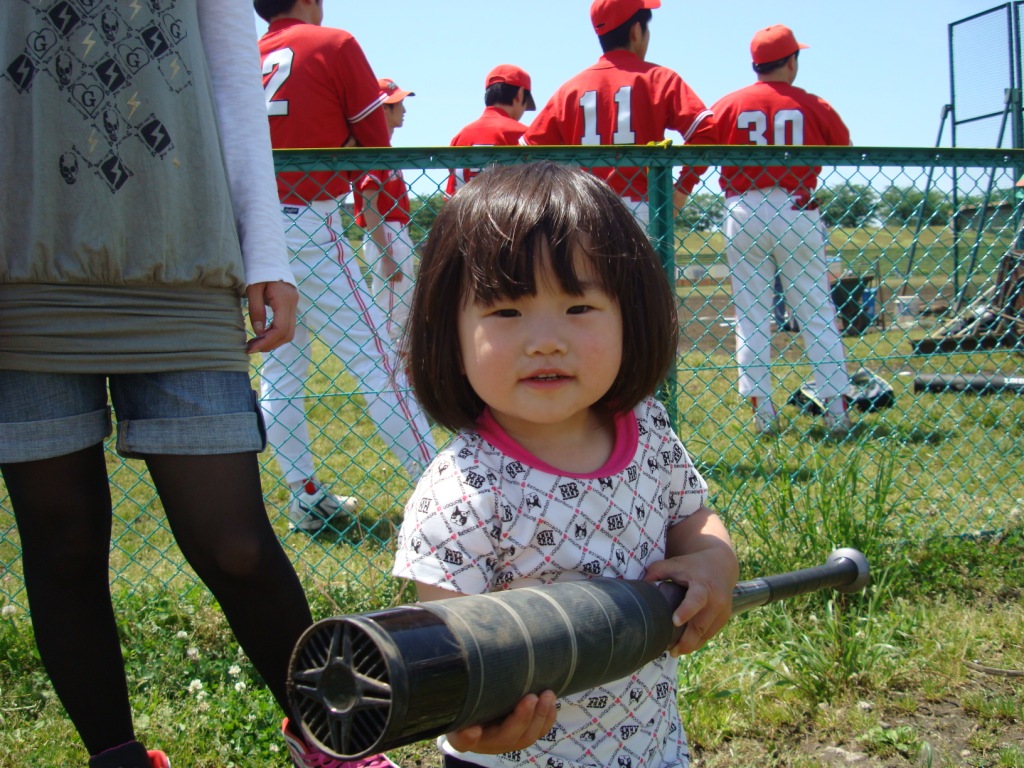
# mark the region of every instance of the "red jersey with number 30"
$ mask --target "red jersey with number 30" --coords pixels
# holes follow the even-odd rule
[[[352,136],[360,147],[390,147],[389,134],[381,106],[385,97],[361,48],[353,36],[343,30],[306,23],[296,19],[289,18],[274,21],[259,41],[259,46],[272,143],[274,148],[339,148]],[[286,172],[278,174],[278,191],[282,202],[304,205],[313,200],[343,197],[350,189],[350,179],[360,174]]]
[[[711,112],[675,71],[646,61],[627,50],[613,50],[604,54],[597,63],[570,79],[558,89],[534,119],[521,140],[526,145],[643,145],[664,140],[666,128],[681,133],[684,142],[699,140],[699,135],[710,129]],[[647,200],[647,176],[644,169],[638,168],[590,168],[594,174],[606,180],[620,196],[636,200]],[[687,174],[695,174],[694,183],[699,176],[697,168]]]
[[[488,106],[481,117],[465,126],[460,131],[450,142],[450,146],[513,146],[518,144],[520,138],[526,130],[526,126],[513,118],[498,106]],[[456,169],[450,173],[447,184],[446,193],[451,196],[474,176],[479,173],[481,169]]]
[[[848,129],[834,109],[824,100],[790,84],[778,82],[758,82],[726,95],[712,106],[715,138],[712,143],[734,145],[798,146],[803,145],[848,146],[851,142]],[[814,191],[821,167],[750,166],[744,167],[726,166],[721,169],[720,185],[729,197],[753,189],[777,187],[793,192]]]

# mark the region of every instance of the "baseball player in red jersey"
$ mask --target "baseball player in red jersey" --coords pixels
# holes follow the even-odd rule
[[[825,249],[827,236],[813,194],[821,167],[729,167],[722,167],[720,183],[726,198],[727,216],[724,227],[737,321],[737,355],[740,394],[751,400],[758,432],[772,432],[776,427],[776,414],[772,399],[770,319],[773,305],[773,280],[780,274],[788,306],[792,307],[802,332],[807,356],[813,366],[816,392],[826,405],[825,422],[834,434],[844,434],[850,427],[845,395],[849,385],[844,346],[837,329],[835,309],[830,296]],[[713,105],[714,143],[738,145],[850,145],[849,129],[826,101],[794,86],[800,49],[806,48],[786,26],[776,25],[757,31],[750,46],[757,82],[727,95]]]
[[[393,348],[383,332],[384,320],[374,303],[344,232],[339,202],[350,190],[350,176],[328,172],[278,174],[278,184],[292,266],[300,292],[298,321],[294,340],[266,356],[261,370],[261,395],[268,426],[268,440],[294,493],[289,513],[294,527],[313,532],[340,510],[354,511],[356,499],[332,495],[315,478],[304,400],[304,384],[310,368],[312,338],[316,336],[341,359],[366,395],[369,413],[386,444],[414,478],[436,452],[426,419],[395,368]],[[272,143],[275,148],[318,148],[352,146],[389,146],[389,134],[381,105],[386,99],[357,41],[343,30],[322,27],[322,0],[254,0],[254,9],[270,26],[259,42]]]
[[[354,197],[354,208],[357,225],[367,231],[363,241],[364,259],[372,273],[371,288],[374,299],[384,318],[386,332],[393,341],[398,339],[405,324],[411,303],[413,284],[413,247],[408,225],[411,219],[408,188],[400,169],[372,171],[362,176],[356,184],[357,193]],[[393,79],[384,78],[377,80],[384,97],[383,108],[390,139],[395,129],[403,125],[406,111],[404,99],[416,94],[400,89]]]
[[[598,62],[564,83],[539,112],[521,139],[521,143],[535,145],[641,145],[664,140],[666,129],[681,133],[684,142],[697,141],[710,129],[710,111],[679,75],[670,69],[645,61],[650,40],[649,24],[653,9],[660,7],[660,0],[594,0],[590,10],[591,20],[604,52]],[[605,180],[622,196],[641,222],[647,223],[647,174],[643,168],[606,167],[589,169]],[[692,188],[704,168],[686,169],[677,184],[676,206],[680,207],[684,201],[681,190],[686,184]]]
[[[510,64],[501,64],[491,70],[485,79],[485,109],[481,117],[463,127],[450,142],[450,146],[508,146],[517,144],[527,128],[520,120],[526,111],[535,111],[536,105],[531,90],[531,78],[525,70]],[[445,193],[450,196],[477,174],[480,169],[457,169],[450,172]]]

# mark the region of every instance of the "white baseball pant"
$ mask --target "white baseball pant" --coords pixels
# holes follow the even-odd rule
[[[304,390],[311,363],[312,336],[317,336],[341,361],[356,380],[381,438],[414,480],[435,454],[436,448],[425,417],[407,385],[403,372],[394,369],[395,353],[382,332],[383,321],[372,299],[340,222],[340,210],[336,201],[317,201],[309,206],[282,205],[292,268],[300,291],[295,339],[266,355],[261,370],[261,402],[267,421],[268,440],[289,483],[299,482],[314,475]]]
[[[391,341],[397,341],[403,332],[410,309],[414,284],[414,252],[408,225],[397,222],[384,221],[382,225],[390,246],[392,257],[402,273],[402,278],[396,282],[386,280],[381,270],[381,250],[367,233],[363,241],[364,260],[371,270],[371,290],[374,300],[384,319],[384,328]]]
[[[727,199],[727,213],[724,228],[736,316],[736,344],[740,394],[744,397],[770,398],[772,393],[771,362],[771,321],[773,310],[773,283],[777,271],[780,276],[786,300],[799,323],[807,357],[813,369],[815,390],[825,400],[846,392],[849,384],[844,345],[837,329],[835,308],[831,298],[828,280],[823,224],[818,210],[799,209],[788,191],[777,188],[750,191]]]

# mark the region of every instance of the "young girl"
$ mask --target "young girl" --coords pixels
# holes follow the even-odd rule
[[[447,766],[687,766],[690,758],[676,703],[676,656],[700,648],[728,619],[738,567],[727,532],[716,515],[704,506],[708,490],[652,393],[674,362],[678,330],[673,292],[647,238],[613,190],[587,172],[547,163],[488,169],[459,192],[437,217],[423,254],[404,345],[413,386],[424,407],[438,423],[458,433],[427,469],[405,509],[394,574],[415,581],[421,601],[592,577],[677,581],[688,586],[687,596],[674,613],[674,622],[688,625],[677,646],[630,677],[555,701],[553,692],[527,696],[504,721],[462,729],[439,738]]]

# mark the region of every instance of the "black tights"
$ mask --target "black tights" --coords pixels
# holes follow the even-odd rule
[[[108,563],[112,525],[111,502],[102,444],[75,453],[46,460],[1,465],[20,534],[25,582],[39,654],[57,693],[91,755],[135,739],[116,623],[110,598]],[[258,460],[255,453],[198,456],[151,455],[145,458],[180,550],[220,604],[237,639],[283,709],[287,711],[285,686],[288,660],[299,635],[313,622],[302,587],[268,520],[261,491]]]

